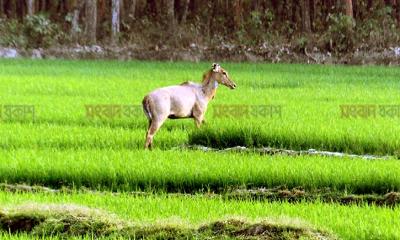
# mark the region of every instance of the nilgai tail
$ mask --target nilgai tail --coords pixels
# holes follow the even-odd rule
[[[150,130],[155,128],[153,127],[152,129],[152,120],[153,116],[151,108],[151,100],[149,96],[145,96],[142,102],[143,109],[146,116],[148,120],[148,129],[146,135],[145,148],[151,148],[152,139],[154,135],[156,130],[152,130],[152,131]]]

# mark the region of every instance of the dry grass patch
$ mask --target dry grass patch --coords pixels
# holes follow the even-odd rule
[[[297,222],[283,222],[263,220],[256,222],[252,222],[247,220],[234,218],[205,224],[199,227],[189,227],[182,224],[177,224],[173,225],[160,223],[148,225],[121,220],[116,216],[100,210],[74,205],[62,205],[52,204],[48,205],[40,204],[29,204],[7,208],[0,210],[0,230],[14,234],[26,234],[43,237],[54,236],[64,238],[85,236],[89,236],[99,238],[113,238],[118,237],[140,239],[328,239],[337,239],[324,231],[316,230],[308,225]]]

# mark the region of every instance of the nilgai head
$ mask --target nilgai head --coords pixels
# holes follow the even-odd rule
[[[217,63],[213,63],[212,68],[212,76],[217,82],[226,86],[232,89],[234,89],[236,88],[236,84],[229,78],[228,72],[224,69],[218,64]]]

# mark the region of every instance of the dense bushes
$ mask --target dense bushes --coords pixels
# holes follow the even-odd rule
[[[400,31],[394,18],[392,16],[392,9],[388,7],[372,12],[368,19],[356,20],[341,13],[328,14],[326,23],[316,21],[311,32],[306,33],[301,30],[298,25],[291,21],[279,21],[277,16],[268,9],[264,11],[253,11],[241,21],[240,26],[232,26],[230,18],[218,17],[207,22],[200,18],[188,20],[187,23],[177,25],[173,33],[166,31],[164,25],[158,23],[150,16],[137,19],[129,24],[122,23],[121,44],[136,44],[143,48],[152,47],[156,45],[161,48],[165,46],[175,48],[189,47],[193,44],[214,47],[223,45],[230,46],[245,46],[249,47],[270,46],[287,46],[295,51],[300,52],[316,47],[321,51],[327,51],[339,54],[360,49],[380,49],[395,46],[400,39]],[[0,18],[0,46],[8,47],[29,48],[48,47],[55,44],[71,44],[73,39],[65,32],[69,32],[70,19],[66,17],[62,22],[53,20],[43,14],[28,16],[21,20]],[[100,39],[99,43],[106,43],[109,39],[99,34]],[[100,26],[106,29],[108,26]]]
[[[30,48],[45,47],[49,47],[50,45],[65,42],[66,36],[62,31],[59,25],[53,22],[45,15],[40,14],[38,15],[27,16],[23,21],[0,19],[0,45],[10,47]]]
[[[46,16],[42,15],[33,15],[26,17],[23,25],[24,35],[26,36],[28,43],[30,47],[38,47],[42,46],[46,47],[60,40],[62,34],[59,26],[51,21]]]

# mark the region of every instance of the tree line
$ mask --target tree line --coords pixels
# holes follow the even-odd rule
[[[113,43],[118,42],[121,36],[128,32],[135,34],[139,29],[131,26],[145,27],[137,23],[149,23],[145,26],[156,26],[173,37],[178,29],[184,29],[192,26],[201,28],[202,33],[210,35],[217,34],[247,33],[253,29],[269,31],[282,28],[282,24],[293,32],[305,34],[310,34],[324,31],[330,25],[328,16],[332,14],[340,14],[354,20],[355,23],[364,21],[370,18],[372,13],[381,10],[390,16],[398,29],[400,22],[400,0],[304,0],[81,0],[0,0],[0,18],[22,21],[28,16],[39,14],[45,14],[52,21],[61,25],[64,31],[70,31],[72,37],[92,45],[100,40],[108,39]]]

